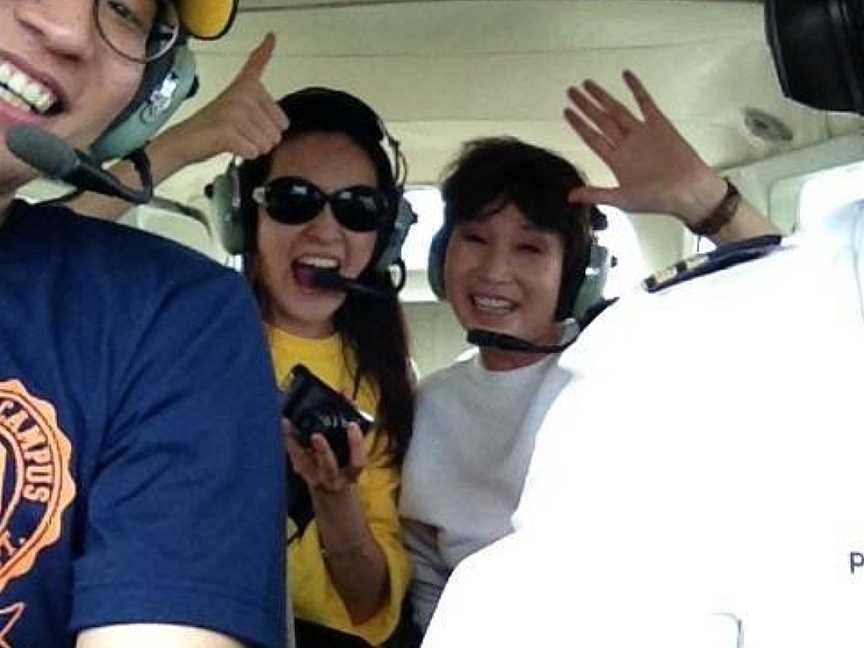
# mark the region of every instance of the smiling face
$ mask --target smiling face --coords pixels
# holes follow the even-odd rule
[[[555,315],[564,260],[564,246],[562,236],[556,232],[540,229],[526,218],[517,206],[510,203],[488,217],[456,223],[445,256],[444,277],[447,297],[460,324],[466,329],[482,329],[510,335],[538,344],[554,344],[558,342],[560,331]],[[483,348],[483,358],[489,369],[521,366],[543,358],[539,355],[529,356]]]
[[[376,232],[353,232],[342,227],[335,218],[329,202],[310,222],[294,225],[280,223],[271,218],[263,208],[259,208],[255,259],[257,279],[267,293],[270,322],[283,330],[305,337],[318,338],[334,333],[333,316],[346,298],[345,293],[317,288],[313,277],[315,267],[337,270],[343,277],[356,278],[370,262],[377,238]],[[276,149],[268,179],[289,176],[303,178],[329,194],[344,188],[361,186],[377,188],[376,170],[366,153],[346,135],[335,133],[309,133],[285,141]]]
[[[132,98],[141,80],[143,65],[125,59],[112,50],[99,34],[94,21],[93,0],[0,0],[0,137],[0,198],[6,197],[36,174],[13,157],[5,145],[5,132],[15,124],[33,124],[51,131],[76,147],[85,148],[95,140]],[[155,10],[155,0],[128,0],[140,16],[152,17]]]

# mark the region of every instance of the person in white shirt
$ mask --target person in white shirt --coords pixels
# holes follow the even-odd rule
[[[431,285],[448,300],[463,329],[488,332],[478,354],[430,376],[420,384],[414,434],[404,467],[400,510],[404,519],[405,541],[416,565],[411,594],[414,618],[421,631],[426,627],[451,572],[464,558],[511,532],[511,517],[520,498],[536,435],[552,402],[572,377],[571,369],[561,366],[559,353],[579,330],[574,322],[587,293],[601,291],[585,279],[595,241],[591,225],[601,220],[591,206],[581,204],[588,190],[574,165],[552,152],[512,138],[491,138],[469,142],[450,168],[441,188],[445,204],[445,225],[433,244],[429,265]],[[724,198],[725,186],[715,175],[677,133],[633,74],[627,80],[647,116],[641,123],[599,86],[591,83],[587,95],[575,92],[573,100],[596,113],[613,114],[634,124],[627,139],[606,160],[627,183],[628,199],[662,184],[674,188],[662,195],[670,211],[695,230],[712,218],[713,207]],[[704,232],[719,243],[775,232],[774,227],[741,201],[720,222]],[[632,153],[646,141],[661,150],[668,164],[656,165]],[[568,119],[589,145],[595,140],[572,113]]]
[[[857,203],[830,215],[822,232],[781,241],[766,238],[716,250],[645,283],[648,290],[624,298],[600,315],[558,362],[572,377],[548,410],[540,428],[520,502],[511,522],[516,532],[459,563],[441,599],[423,646],[562,644],[622,648],[626,646],[713,647],[765,646],[850,648],[864,644],[864,559],[864,523],[859,500],[864,487],[864,436],[860,432],[860,378],[864,360],[864,261],[864,206]],[[826,15],[864,15],[861,0],[842,1],[843,13],[830,14],[826,2],[784,2],[768,2],[775,49],[787,92],[826,85],[827,67],[806,64],[789,49],[805,47],[784,35],[816,30]],[[570,121],[602,157],[621,147],[607,124],[583,107],[585,96],[573,89]],[[605,193],[605,201],[651,212],[659,205],[650,192],[640,195],[623,187]],[[864,97],[864,69],[859,77],[845,77],[847,109],[864,110],[851,99]],[[625,137],[634,124],[615,107],[606,114]],[[788,23],[805,18],[806,30],[796,30]],[[783,61],[797,60],[802,69],[785,69]],[[811,95],[836,101],[838,92]],[[847,44],[863,54],[861,41]]]

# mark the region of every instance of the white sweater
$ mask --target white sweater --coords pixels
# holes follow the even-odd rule
[[[450,573],[462,559],[511,532],[511,517],[517,506],[534,446],[535,435],[550,404],[572,375],[558,367],[556,354],[530,366],[510,371],[489,371],[483,367],[478,354],[429,376],[420,384],[413,438],[403,467],[400,511],[404,519],[404,539],[416,566],[411,591],[416,620],[422,628],[426,627]]]

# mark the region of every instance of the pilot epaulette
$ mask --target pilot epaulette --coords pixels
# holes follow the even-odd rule
[[[766,235],[737,242],[722,246],[710,252],[694,255],[652,275],[642,282],[643,288],[649,292],[653,293],[700,276],[707,275],[732,266],[759,258],[776,250],[781,243],[782,237],[778,235]]]

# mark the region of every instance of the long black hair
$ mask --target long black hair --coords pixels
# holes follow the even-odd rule
[[[411,365],[406,321],[401,305],[395,293],[387,297],[371,297],[349,292],[334,316],[334,327],[357,363],[353,378],[355,395],[364,379],[371,381],[377,390],[379,398],[376,420],[379,428],[386,435],[387,451],[395,465],[402,465],[413,426],[414,404],[414,377]],[[320,88],[310,88],[283,97],[278,103],[290,121],[290,125],[283,135],[282,144],[311,133],[338,133],[349,137],[369,158],[375,170],[379,189],[390,195],[392,216],[389,227],[379,231],[371,261],[358,277],[358,281],[370,286],[392,291],[392,280],[389,273],[376,270],[375,265],[392,231],[396,213],[396,199],[400,190],[389,158],[381,143],[383,135],[377,115],[362,101],[344,92]],[[239,169],[241,204],[245,225],[245,268],[265,321],[271,316],[270,295],[256,271],[258,210],[251,196],[252,190],[266,181],[272,166],[275,149],[268,154],[244,163]],[[353,363],[346,357],[346,366],[353,367]]]

